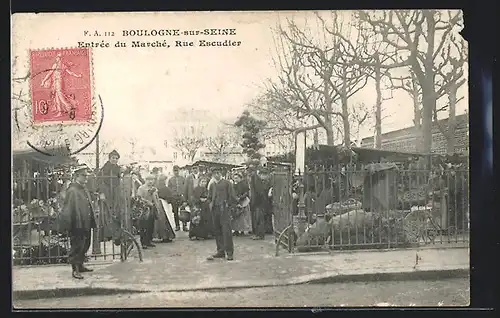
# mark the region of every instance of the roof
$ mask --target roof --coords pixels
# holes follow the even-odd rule
[[[359,162],[369,162],[378,161],[382,158],[386,158],[387,160],[392,161],[406,160],[412,157],[425,157],[429,155],[419,153],[407,152],[393,151],[377,149],[370,148],[350,147],[359,157]]]
[[[410,126],[405,128],[404,128],[387,132],[381,135],[382,140],[390,140],[396,138],[404,138],[409,133],[413,133],[415,126]],[[455,117],[456,122],[458,128],[458,125],[468,125],[468,114],[460,114]],[[369,136],[361,139],[361,143],[364,144],[368,143],[373,142],[375,136]],[[438,122],[440,124],[444,124],[447,128],[447,125],[449,118],[439,119]],[[432,124],[432,130],[438,130],[438,124],[433,121]]]
[[[226,163],[215,162],[200,160],[193,163],[194,164],[186,165],[180,168],[187,168],[195,166],[205,165],[206,166],[210,166],[214,167],[215,166],[225,168],[232,168],[241,167],[241,165],[230,164]]]
[[[45,153],[32,149],[21,150],[13,151],[12,153],[13,157],[13,161],[22,160],[31,160],[51,165],[57,165],[70,163],[74,161],[69,155],[69,150],[65,147],[56,147],[47,149]]]

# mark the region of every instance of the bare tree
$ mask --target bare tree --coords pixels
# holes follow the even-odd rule
[[[220,126],[217,130],[216,135],[206,138],[205,142],[205,146],[214,156],[214,160],[220,162],[224,162],[229,154],[239,147],[240,136],[234,127],[230,126]]]
[[[392,67],[383,67],[385,61],[390,60],[394,60],[394,57],[389,55],[382,58],[381,57],[378,50],[374,50],[373,53],[368,56],[372,56],[374,61],[373,68],[373,72],[371,76],[374,80],[375,84],[376,95],[376,99],[374,107],[375,121],[375,133],[374,137],[376,149],[381,149],[382,145],[382,126],[383,116],[382,118],[383,101],[392,98],[392,93],[390,98],[384,98],[382,92],[383,88],[382,85],[383,79],[388,78],[390,81],[390,75],[389,71]],[[380,48],[380,43],[376,47]],[[397,62],[396,65],[397,68]]]
[[[247,105],[247,108],[257,117],[266,121],[266,125],[262,130],[262,137],[266,140],[266,144],[275,144],[282,149],[288,149],[294,142],[294,137],[293,132],[302,127],[308,127],[312,129],[315,127],[319,128],[322,126],[318,124],[312,126],[305,118],[299,119],[290,107],[288,107],[285,103],[277,102],[273,98],[271,90],[267,90]]]
[[[450,11],[446,13],[436,10],[386,10],[373,12],[360,10],[359,15],[361,22],[370,27],[374,33],[378,34],[386,49],[391,54],[397,53],[397,60],[390,61],[391,67],[398,66],[409,68],[412,73],[403,79],[412,81],[412,75],[420,87],[422,96],[422,134],[421,151],[430,153],[432,141],[432,121],[433,115],[439,95],[436,78],[439,74],[435,69],[440,60],[442,51],[450,37],[451,33],[459,28],[462,18],[459,11],[455,12]]]
[[[413,121],[414,125],[414,132],[416,143],[416,150],[423,150],[423,136],[424,136],[422,128],[422,90],[414,73],[410,68],[409,72],[411,76],[403,78],[403,77],[398,79],[392,78],[390,79],[392,83],[392,89],[396,90],[399,89],[403,90],[408,93],[413,102],[413,109],[414,117]]]
[[[452,155],[455,151],[455,135],[457,123],[456,120],[456,106],[464,97],[458,97],[458,90],[465,84],[466,80],[464,76],[464,66],[467,62],[467,48],[466,43],[463,39],[457,40],[451,33],[449,43],[445,50],[441,51],[442,62],[435,67],[439,78],[438,82],[439,88],[438,93],[439,97],[445,96],[448,103],[438,109],[434,108],[434,120],[437,126],[447,141],[447,153]],[[443,126],[438,119],[438,112],[448,110],[447,128]]]
[[[130,159],[133,161],[137,161],[144,155],[145,149],[143,146],[141,146],[138,139],[134,137],[127,138],[127,142],[130,146]]]
[[[183,157],[192,161],[193,161],[200,148],[204,146],[206,141],[205,132],[205,126],[200,123],[192,123],[191,125],[173,129],[174,141],[174,147],[182,153]]]
[[[305,27],[301,28],[296,21],[288,20],[285,28],[281,24],[276,31],[276,41],[277,56],[275,63],[280,74],[277,82],[268,82],[266,95],[267,101],[266,109],[273,109],[283,116],[293,114],[299,122],[313,117],[318,124],[306,128],[313,129],[321,127],[326,131],[327,144],[334,145],[334,117],[340,117],[343,127],[343,140],[344,144],[350,145],[349,105],[348,100],[366,85],[370,68],[362,64],[349,62],[365,51],[366,39],[352,27],[352,15],[332,12],[328,18],[318,13],[315,20],[316,26],[315,30],[322,30],[315,33],[311,31],[306,22]],[[293,130],[297,127],[292,127],[288,130]]]
[[[367,107],[364,103],[354,103],[352,108],[349,114],[349,122],[353,129],[351,131],[351,136],[357,141],[355,142],[360,142],[360,132],[361,128],[367,125],[373,117],[373,111]]]
[[[466,42],[462,39],[459,40],[450,32],[448,41],[440,53],[440,60],[435,62],[436,101],[433,111],[432,116],[434,122],[445,137],[447,142],[447,153],[453,153],[455,148],[456,108],[456,104],[461,101],[463,97],[457,98],[458,89],[467,81],[464,77],[464,65],[467,61],[466,48]],[[403,89],[409,94],[413,101],[414,105],[414,118],[415,132],[417,143],[417,149],[422,149],[423,136],[422,123],[422,89],[414,72],[410,68],[410,76],[397,79],[392,79],[394,89]],[[448,110],[448,118],[446,128],[438,119],[438,113]],[[442,97],[446,97],[448,101],[444,106],[437,108],[437,103]]]

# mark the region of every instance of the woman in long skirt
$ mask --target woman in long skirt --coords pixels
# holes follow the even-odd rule
[[[157,219],[155,220],[154,231],[154,237],[159,239],[163,243],[167,243],[171,242],[175,237],[175,233],[168,219],[165,208],[167,205],[166,203],[170,200],[172,196],[171,191],[167,188],[166,183],[166,176],[160,175],[158,178],[157,186],[158,184],[157,192],[157,196],[155,200],[156,205]]]
[[[249,193],[250,189],[247,181],[243,179],[242,175],[240,173],[236,173],[233,177],[235,183],[234,187],[235,193],[238,199],[238,204],[233,213],[232,228],[235,232],[233,233],[236,235],[243,235],[252,231],[252,219],[250,210],[249,199]]]
[[[208,191],[207,186],[208,180],[205,178],[201,178],[197,187],[194,189],[192,202],[190,202],[191,212],[191,218],[189,236],[190,239],[207,239],[212,237],[213,233],[213,227],[211,213],[209,205],[208,196]]]

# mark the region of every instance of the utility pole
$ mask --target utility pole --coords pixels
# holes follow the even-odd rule
[[[99,234],[101,231],[101,219],[99,214],[97,217],[96,215],[96,220],[97,228],[92,230],[92,254],[96,255],[101,253],[100,245]],[[95,151],[96,159],[95,157],[96,163],[96,169],[95,169],[98,173],[100,166],[100,159],[99,138],[99,133],[98,133],[95,140],[96,149]],[[100,206],[98,203],[96,212],[100,213]],[[98,178],[95,182],[99,182]]]

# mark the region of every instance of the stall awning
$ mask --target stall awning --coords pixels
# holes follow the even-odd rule
[[[199,161],[194,162],[193,164],[184,166],[183,168],[197,167],[201,166],[210,167],[215,167],[231,169],[233,168],[242,167],[239,165],[237,165],[225,163],[215,162],[199,160]]]
[[[22,160],[33,161],[43,163],[49,165],[54,165],[67,164],[72,162],[73,160],[69,155],[69,150],[65,147],[59,147],[55,148],[47,149],[45,153],[44,153],[31,149],[13,151],[13,162]],[[52,154],[58,154],[56,155],[50,155]]]

